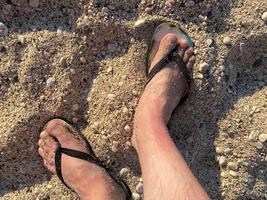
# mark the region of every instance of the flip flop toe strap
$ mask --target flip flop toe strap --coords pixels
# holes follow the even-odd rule
[[[131,192],[128,186],[124,181],[116,179],[112,174],[110,174],[110,170],[98,159],[96,157],[86,153],[74,150],[65,148],[63,148],[59,145],[56,150],[55,153],[55,166],[57,175],[62,182],[66,187],[70,188],[65,182],[63,178],[62,171],[61,158],[62,160],[62,153],[63,153],[69,156],[80,159],[88,161],[92,163],[94,163],[103,168],[107,170],[107,171],[113,179],[121,186],[124,191],[126,196],[126,200],[130,200],[131,198]]]
[[[147,84],[153,79],[156,74],[164,68],[168,66],[168,63],[173,62],[173,61],[177,63],[185,77],[187,79],[188,85],[190,88],[191,81],[192,79],[190,70],[186,67],[186,63],[185,63],[180,55],[176,52],[179,45],[177,45],[169,54],[158,62],[147,75],[147,80],[146,84]],[[188,90],[187,90],[183,99],[185,99],[188,95]]]

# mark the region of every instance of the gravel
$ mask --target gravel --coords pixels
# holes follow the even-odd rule
[[[231,38],[227,36],[223,39],[223,43],[228,46],[232,44],[231,39]]]
[[[143,194],[144,189],[143,188],[143,183],[138,183],[138,185],[136,187],[136,192],[140,194]]]
[[[8,29],[6,25],[4,23],[0,22],[0,37],[7,36],[8,34]]]
[[[265,12],[261,15],[263,16],[261,17],[264,22],[267,23],[267,12]]]

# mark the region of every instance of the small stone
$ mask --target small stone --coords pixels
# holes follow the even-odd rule
[[[126,107],[124,107],[122,111],[123,113],[128,114],[129,112],[128,108]]]
[[[87,62],[86,58],[85,57],[81,57],[80,60],[80,61],[82,64],[86,64]]]
[[[227,163],[226,158],[223,156],[222,155],[219,159],[219,165],[221,166],[225,166]]]
[[[207,68],[208,68],[209,64],[205,62],[204,62],[200,64],[199,67],[199,71],[202,72]]]
[[[266,24],[267,22],[267,12],[264,12],[262,15],[262,19]]]
[[[72,68],[71,67],[70,72],[71,74],[75,74],[76,72],[76,70]]]
[[[136,187],[136,192],[140,194],[144,193],[143,192],[143,183],[138,183],[138,185]]]
[[[7,36],[8,32],[8,29],[6,25],[1,22],[0,23],[0,37],[5,36]]]
[[[108,94],[107,98],[108,98],[109,101],[113,101],[115,98],[115,94]]]
[[[133,192],[135,193],[132,193],[132,196],[134,200],[140,200],[141,198],[141,196],[137,193]]]
[[[62,67],[66,67],[67,65],[67,59],[64,57],[63,56],[60,60],[60,66]]]
[[[18,38],[18,43],[20,44],[24,44],[25,42],[25,37],[23,35],[19,35]]]
[[[94,122],[91,126],[92,129],[97,130],[98,129],[100,124],[98,122]]]
[[[127,132],[131,132],[131,127],[128,125],[127,124],[124,128],[125,131]]]
[[[49,183],[46,187],[49,189],[51,189],[53,186],[50,184]]]
[[[226,148],[224,151],[225,154],[227,154],[233,151],[229,148]]]
[[[221,172],[220,175],[220,176],[224,178],[228,176],[227,175],[225,172]]]
[[[53,87],[56,81],[54,77],[51,77],[47,79],[46,83],[46,87],[49,88]]]
[[[223,149],[219,147],[218,148],[217,146],[215,150],[217,154],[222,154],[223,153]]]
[[[131,147],[132,145],[130,141],[127,141],[126,144],[128,147]]]
[[[128,174],[130,170],[127,168],[122,168],[120,171],[120,175],[123,176],[124,176]]]
[[[73,112],[74,111],[78,111],[79,109],[79,105],[78,104],[74,104],[72,107]]]
[[[139,182],[143,183],[143,178],[141,176],[139,179]]]
[[[135,96],[138,96],[139,94],[139,92],[135,90],[132,90],[132,94]]]
[[[210,46],[213,44],[213,39],[207,39],[206,42],[207,45]]]
[[[261,143],[265,143],[263,142],[267,141],[267,134],[260,134],[259,136],[259,140]]]
[[[248,138],[250,141],[256,141],[258,133],[256,132],[258,131],[251,131],[251,132]]]
[[[231,41],[230,37],[226,36],[223,40],[223,43],[228,46],[229,45],[231,45]]]
[[[187,8],[194,7],[195,6],[195,2],[191,0],[187,1],[186,1],[185,5]]]
[[[108,43],[108,47],[107,47],[109,52],[113,53],[117,51],[118,47],[118,45],[110,43],[109,45]]]
[[[73,123],[76,123],[80,120],[76,117],[75,117],[72,119]]]
[[[39,0],[30,0],[29,3],[32,8],[37,8],[39,5]]]
[[[107,70],[107,73],[111,73],[113,70],[112,66],[111,68],[110,66]]]
[[[238,177],[238,172],[230,170],[229,173],[232,177]]]
[[[112,152],[116,153],[118,151],[118,147],[114,145],[111,147]]]
[[[220,72],[224,72],[225,70],[225,66],[224,65],[220,65],[219,68]]]
[[[167,0],[165,4],[167,7],[171,7],[175,4],[175,0]]]
[[[261,142],[257,142],[255,145],[257,149],[261,150],[264,146]]]
[[[143,26],[146,22],[147,21],[143,18],[138,19],[134,24],[134,27],[137,28]]]
[[[233,162],[229,162],[227,165],[227,166],[230,170],[237,171],[238,171],[238,165],[237,164]]]

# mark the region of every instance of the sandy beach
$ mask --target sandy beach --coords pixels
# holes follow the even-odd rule
[[[180,26],[192,36],[195,46],[195,53],[197,57],[189,99],[175,110],[169,124],[171,135],[195,175],[213,200],[267,200],[267,48],[267,2],[260,0],[203,0],[199,1],[173,0],[64,0],[60,1],[28,0],[0,0],[0,200],[69,200],[78,199],[75,193],[66,188],[62,183],[43,166],[42,160],[37,151],[40,130],[50,118],[60,116],[72,121],[81,131],[89,141],[98,157],[127,182],[135,196],[136,200],[143,199],[143,194],[136,191],[137,185],[143,181],[137,154],[131,143],[133,120],[135,109],[145,86],[145,57],[152,34],[156,26],[162,22],[171,22]]]

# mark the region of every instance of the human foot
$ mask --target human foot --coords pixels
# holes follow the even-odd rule
[[[106,170],[95,164],[84,160],[68,156],[69,155],[62,154],[61,164],[62,170],[62,175],[66,184],[71,188],[78,194],[81,199],[99,199],[103,200],[112,199],[112,200],[125,199],[125,196],[122,189],[109,175]],[[90,154],[89,150],[84,143],[79,140],[71,133],[70,129],[66,123],[63,120],[57,119],[49,121],[44,130],[40,133],[40,139],[38,143],[39,147],[38,151],[42,158],[44,163],[45,167],[53,173],[56,174],[55,157],[55,151],[60,144],[62,148],[66,148]]]
[[[189,87],[187,78],[186,78],[181,66],[180,66],[175,62],[168,62],[166,66],[155,75],[147,85],[137,107],[134,119],[134,131],[132,139],[132,143],[137,150],[136,140],[137,136],[135,134],[140,127],[140,126],[145,127],[146,125],[149,130],[156,129],[155,121],[158,119],[167,125],[173,111],[177,105],[187,92]],[[159,35],[155,40],[154,47],[150,55],[150,65],[149,72],[153,69],[158,62],[164,58],[179,44],[177,52],[182,59],[188,70],[191,71],[195,62],[196,58],[195,59],[193,48],[188,46],[188,41],[183,38],[178,38],[176,34],[171,32],[166,32],[162,31]],[[154,123],[153,127],[149,126]]]

